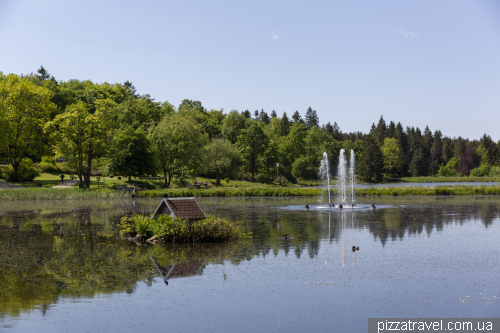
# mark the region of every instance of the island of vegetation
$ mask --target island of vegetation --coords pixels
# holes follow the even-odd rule
[[[122,196],[116,188],[131,187],[146,191],[136,196],[160,196],[166,191],[175,196],[177,192],[186,191],[195,196],[286,195],[315,195],[320,190],[303,188],[310,185],[320,185],[317,172],[324,152],[328,154],[333,171],[338,163],[339,150],[355,151],[357,181],[368,183],[390,182],[500,181],[500,145],[485,133],[479,140],[443,136],[441,131],[408,126],[381,118],[368,132],[342,132],[336,122],[321,124],[315,110],[309,106],[303,118],[298,110],[278,116],[277,111],[251,110],[208,110],[200,101],[185,99],[177,107],[167,102],[157,102],[147,94],[139,95],[131,82],[109,84],[77,80],[59,81],[42,66],[36,73],[21,75],[0,73],[0,180],[0,189],[19,185],[30,188],[20,191],[8,189],[0,191],[0,200],[106,198]],[[62,182],[73,181],[74,190],[46,189]],[[358,194],[373,194],[375,190],[360,190]],[[385,190],[390,192],[404,194],[405,190]],[[444,191],[427,190],[436,194]]]
[[[181,219],[173,218],[168,215],[158,215],[153,218],[137,214],[130,216],[124,216],[118,225],[120,234],[124,238],[138,242],[147,241],[154,243],[159,242],[224,242],[235,239],[248,237],[251,235],[243,233],[236,223],[210,215],[206,218],[194,221],[189,221],[185,219]]]

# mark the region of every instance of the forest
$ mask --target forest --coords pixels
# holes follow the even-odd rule
[[[336,122],[321,124],[316,111],[310,106],[303,115],[299,111],[278,113],[274,110],[207,110],[200,101],[184,99],[178,107],[166,102],[157,102],[148,94],[139,95],[131,82],[109,84],[77,80],[59,81],[42,66],[36,72],[26,75],[0,74],[0,178],[13,182],[31,181],[41,172],[59,172],[61,163],[88,187],[92,170],[102,170],[103,175],[118,175],[130,178],[141,175],[163,175],[165,187],[169,187],[174,177],[182,181],[188,177],[210,177],[219,185],[222,179],[242,179],[263,183],[274,183],[278,174],[280,184],[316,179],[323,152],[327,152],[334,175],[341,149],[355,152],[357,175],[360,181],[376,182],[408,176],[419,177],[431,176],[452,177],[500,177],[500,142],[495,143],[486,133],[478,141],[460,137],[447,137],[438,129],[433,131],[427,126],[423,130],[391,121],[387,123],[382,116],[367,132],[342,132]]]

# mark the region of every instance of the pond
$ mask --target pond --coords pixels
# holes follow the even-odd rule
[[[201,198],[197,200],[206,212],[240,222],[246,232],[254,233],[251,239],[223,244],[194,244],[138,245],[117,239],[114,225],[122,215],[133,213],[150,214],[159,203],[160,199],[148,199],[101,202],[3,202],[0,211],[0,330],[7,332],[111,331],[132,332],[142,331],[293,332],[313,331],[366,332],[368,318],[495,317],[500,316],[500,225],[499,221],[500,197],[432,197],[390,198],[359,198],[356,210],[314,209],[315,198]],[[373,200],[378,209],[372,211],[368,208]],[[307,203],[313,208],[307,211],[302,208]]]

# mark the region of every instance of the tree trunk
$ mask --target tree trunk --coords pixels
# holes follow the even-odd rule
[[[221,174],[221,171],[219,170],[217,170],[217,179],[216,183],[219,187],[221,184],[220,180],[221,176],[220,178]]]
[[[90,140],[89,143],[88,159],[87,164],[88,162],[87,169],[87,175],[86,184],[85,184],[87,188],[90,188],[91,166],[92,168],[92,140]]]

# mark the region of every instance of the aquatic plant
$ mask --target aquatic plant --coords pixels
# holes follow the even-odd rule
[[[243,238],[247,237],[235,223],[227,220],[210,215],[205,219],[192,222],[185,220],[172,218],[167,215],[161,215],[153,220],[149,216],[135,215],[123,217],[118,225],[120,231],[120,235],[124,236],[135,237],[138,233],[143,240],[154,235],[163,241],[178,242],[224,242],[232,239]]]

